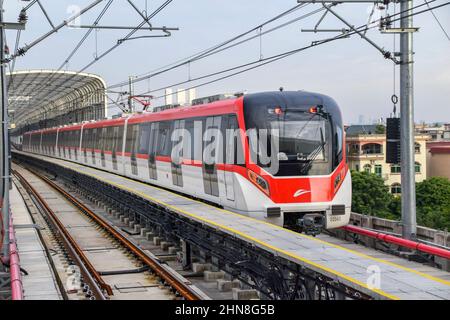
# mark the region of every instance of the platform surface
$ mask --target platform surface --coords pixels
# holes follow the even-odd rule
[[[46,252],[36,229],[33,225],[33,221],[21,195],[13,183],[10,193],[10,202],[14,228],[21,268],[27,271],[29,275],[22,275],[22,281],[24,292],[24,300],[58,300],[62,299],[61,295],[59,291],[51,265]]]
[[[251,243],[265,250],[328,276],[378,299],[450,299],[450,273],[405,260],[376,250],[326,236],[313,237],[298,233],[261,221],[218,208],[151,185],[111,173],[64,160],[22,152],[17,152],[28,156],[32,156],[97,179],[169,208],[176,213],[202,223]]]

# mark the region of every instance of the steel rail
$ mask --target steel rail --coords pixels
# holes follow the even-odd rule
[[[150,267],[153,272],[154,272],[170,286],[187,300],[200,300],[201,298],[198,294],[191,290],[188,285],[180,281],[169,272],[162,267],[159,261],[146,254],[138,247],[107,222],[96,214],[82,203],[55,183],[46,177],[38,173],[34,172],[33,173],[61,194],[68,200],[84,213],[92,219],[109,233],[125,247],[129,250],[143,262]]]
[[[30,183],[16,170],[12,170],[12,172],[24,187],[38,202],[41,208],[43,208],[47,215],[50,219],[51,223],[55,228],[57,230],[58,234],[63,241],[64,245],[69,252],[71,256],[80,268],[80,270],[84,277],[84,281],[89,282],[89,287],[92,291],[96,299],[103,300],[107,299],[103,292],[104,289],[109,295],[113,295],[112,289],[102,278],[96,269],[92,265],[76,242],[72,237],[47,203]]]

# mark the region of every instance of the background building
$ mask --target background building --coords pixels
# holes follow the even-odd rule
[[[450,123],[446,123],[448,124],[438,124],[434,125],[426,124],[416,124],[415,129],[417,133],[426,134],[430,136],[432,141],[450,141]]]
[[[393,165],[386,163],[386,137],[384,131],[384,126],[378,125],[359,125],[348,127],[346,131],[346,140],[348,159],[348,163],[351,170],[364,171],[375,174],[384,179],[385,183],[393,194],[401,194],[401,165]],[[426,143],[430,136],[423,134],[416,134],[415,141],[415,157],[416,163],[415,167],[416,175],[416,182],[421,182],[427,178],[427,154]]]
[[[427,177],[445,177],[450,179],[450,141],[448,142],[440,141],[442,142],[427,142]]]

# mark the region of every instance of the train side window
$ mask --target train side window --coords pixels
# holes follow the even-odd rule
[[[139,125],[139,143],[137,153],[142,154],[148,154],[149,150],[150,130],[151,123],[144,123]]]
[[[120,126],[119,128],[119,132],[118,134],[116,143],[117,149],[118,152],[122,152],[123,142],[124,126]]]
[[[80,129],[76,131],[76,148],[80,148],[80,144],[81,140],[80,142],[81,134],[81,129]]]
[[[194,128],[195,119],[191,118],[185,120],[185,131],[189,133],[188,137],[184,137],[185,141],[184,144],[184,148],[188,148],[188,144],[190,144],[190,159],[188,160],[201,160],[201,156],[200,159],[195,159],[195,148],[194,144],[196,143],[195,136],[195,126]],[[183,155],[184,159],[188,155]],[[190,139],[190,141],[187,140]]]
[[[97,128],[96,141],[96,149],[101,150],[103,145],[103,128]]]
[[[95,128],[93,129],[92,130],[92,148],[95,150],[99,148],[97,148],[98,142],[98,130],[99,129]]]
[[[131,153],[132,147],[132,139],[133,129],[133,125],[129,124],[128,124],[127,128],[126,137],[125,152],[127,153]]]
[[[159,129],[159,123],[157,122],[153,122],[155,123],[151,123],[151,127],[149,143],[149,155],[156,155],[158,150]]]
[[[194,149],[193,155],[193,159],[197,161],[203,161],[203,140],[205,132],[206,122],[206,117],[201,117],[203,118],[195,118],[194,121],[194,132],[192,135],[192,146]],[[197,141],[195,138],[198,136],[198,137]]]
[[[167,122],[160,122],[159,124],[158,141],[157,146],[158,144],[157,154],[161,156],[169,156],[170,154],[170,145],[171,147],[170,138],[170,122],[165,121]]]
[[[86,132],[86,148],[92,148],[92,129],[87,129]]]
[[[227,120],[223,120],[226,122],[223,127],[227,128],[224,133],[224,154],[227,158],[225,160],[227,164],[231,164],[245,166],[245,160],[242,143],[241,133],[239,129],[239,126],[236,115],[232,114],[225,117],[223,117]],[[228,145],[228,150],[226,149]]]
[[[105,148],[105,150],[110,151],[112,151],[113,145],[113,139],[114,131],[114,127],[108,127],[107,130],[107,142]]]
[[[136,153],[139,145],[139,139],[140,141],[139,132],[139,126],[138,124],[134,124],[132,130],[132,152]]]

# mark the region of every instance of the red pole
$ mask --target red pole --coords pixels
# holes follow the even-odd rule
[[[9,261],[11,284],[12,300],[23,300],[23,289],[21,273],[20,267],[20,263],[15,237],[11,214],[10,217],[9,237],[10,241],[9,246],[10,254]]]
[[[401,238],[383,233],[374,231],[351,225],[348,225],[342,228],[349,232],[362,235],[380,240],[388,243],[392,243],[400,246],[418,251],[445,258],[450,260],[450,251],[445,249],[432,246],[421,243],[414,241]]]

